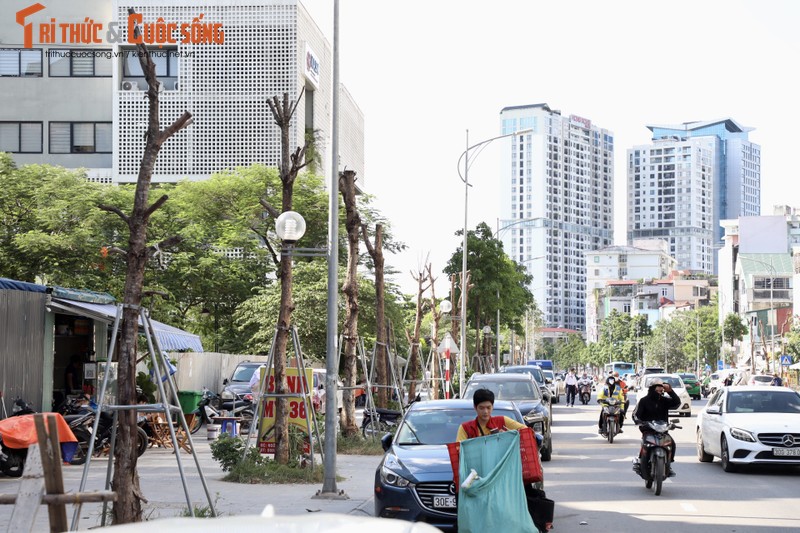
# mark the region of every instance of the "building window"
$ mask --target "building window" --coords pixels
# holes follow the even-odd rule
[[[112,153],[112,124],[108,122],[98,123],[76,122],[50,122],[49,153]]]
[[[48,59],[50,77],[112,77],[112,51],[99,49],[49,49],[46,54]]]
[[[42,50],[14,49],[0,49],[0,76],[5,77],[42,77]]]
[[[0,152],[19,153],[42,153],[42,147],[43,143],[42,136],[43,126],[42,122],[0,122]]]
[[[160,50],[151,50],[150,55],[156,67],[156,75],[159,77],[178,77],[178,53],[177,48],[165,48]],[[123,77],[144,78],[145,76],[142,70],[137,50],[133,49],[124,49],[123,72]]]

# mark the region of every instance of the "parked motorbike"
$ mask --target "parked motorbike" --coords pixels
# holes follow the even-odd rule
[[[656,496],[661,494],[663,481],[669,474],[672,439],[668,431],[682,427],[677,424],[678,420],[670,421],[649,421],[641,423],[652,429],[652,433],[644,433],[639,456],[633,459],[633,470],[644,480],[646,489],[653,489]]]
[[[592,383],[587,381],[583,383],[579,384],[579,397],[581,402],[586,405],[590,402],[592,390]]]
[[[609,444],[613,443],[614,438],[620,431],[620,425],[622,417],[622,412],[623,404],[618,400],[614,398],[606,398],[599,401],[603,406],[602,410],[603,426],[604,430],[603,434],[607,439]]]
[[[203,424],[208,424],[213,423],[214,418],[222,416],[224,411],[225,416],[233,416],[242,418],[240,425],[240,432],[243,434],[248,434],[253,423],[255,407],[253,400],[252,394],[236,394],[236,399],[221,401],[218,395],[214,393],[207,388],[203,387],[201,400],[192,415],[193,415],[190,426],[190,433],[195,434]]]
[[[364,409],[361,427],[362,433],[365,438],[374,436],[381,437],[387,433],[393,433],[398,425],[403,414],[401,411],[397,410],[374,407],[368,407]],[[412,404],[421,400],[420,394],[417,394],[415,398],[406,406],[406,408]]]
[[[94,409],[89,408],[81,414],[66,415],[65,418],[78,441],[78,447],[70,463],[74,465],[82,464],[87,460],[89,444],[94,426],[95,419],[97,415]],[[114,426],[114,419],[113,414],[101,410],[94,447],[94,455],[98,456],[109,449]],[[137,428],[135,445],[138,457],[147,450],[149,443],[148,435],[142,427],[140,422]]]
[[[17,398],[14,403],[12,409],[12,414],[9,416],[20,416],[28,414],[35,414],[36,412],[32,405],[23,399],[21,398]]]

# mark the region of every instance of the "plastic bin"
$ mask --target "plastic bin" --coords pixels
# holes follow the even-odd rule
[[[206,429],[207,427],[207,440],[216,440],[219,436],[220,428],[220,424],[207,424]]]
[[[191,413],[196,409],[202,397],[202,391],[179,391],[178,394],[179,402],[183,413]]]

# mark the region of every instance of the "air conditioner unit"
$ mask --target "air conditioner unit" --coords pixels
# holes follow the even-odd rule
[[[138,82],[134,81],[123,81],[122,86],[121,86],[123,91],[130,91],[137,90],[139,89],[138,84]]]

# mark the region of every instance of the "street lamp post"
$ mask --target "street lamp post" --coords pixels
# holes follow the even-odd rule
[[[457,167],[461,178],[464,183],[464,220],[462,254],[461,291],[461,345],[459,353],[459,389],[461,394],[465,379],[464,365],[465,361],[464,354],[467,350],[466,345],[467,311],[467,289],[466,285],[467,259],[468,248],[467,244],[468,226],[468,193],[470,185],[468,179],[468,174],[470,163],[470,151],[474,149],[488,144],[495,140],[502,138],[520,135],[532,132],[532,128],[521,130],[487,139],[471,146],[469,143],[469,129],[466,130],[466,149],[459,158]],[[464,161],[464,172],[462,176],[460,166],[462,158]]]

